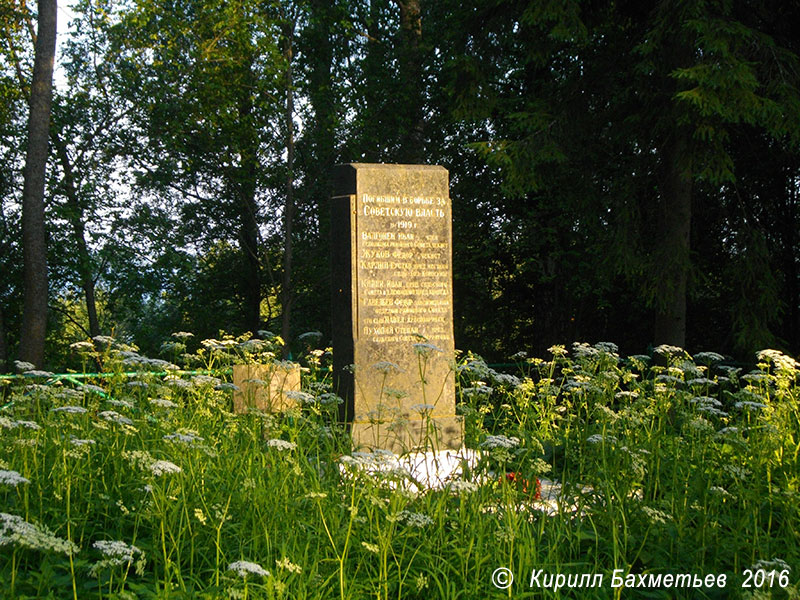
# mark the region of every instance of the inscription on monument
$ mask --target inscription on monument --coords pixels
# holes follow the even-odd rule
[[[454,414],[454,383],[450,365],[453,355],[452,310],[451,210],[446,169],[428,166],[350,164],[337,168],[337,194],[332,200],[332,223],[334,371],[346,401],[341,416],[349,422],[356,444],[404,451],[433,441],[441,447],[460,446],[461,426]],[[354,375],[344,368],[351,363],[355,365]]]
[[[447,239],[448,228],[445,219],[449,214],[449,199],[444,197],[376,196],[364,194],[355,199],[360,212],[358,249],[359,289],[361,334],[366,340],[383,343],[420,341],[415,335],[422,332],[432,343],[446,345],[451,333],[446,321],[451,307],[450,271],[450,249]],[[440,220],[431,227],[427,220]],[[399,275],[395,280],[390,273]]]

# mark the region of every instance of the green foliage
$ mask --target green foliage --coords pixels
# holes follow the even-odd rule
[[[420,37],[408,38],[397,2],[225,2],[206,0],[166,3],[77,1],[60,62],[65,79],[54,100],[48,206],[51,306],[68,303],[72,321],[56,310],[49,339],[65,348],[80,327],[89,329],[85,283],[96,285],[104,334],[113,331],[152,353],[166,331],[181,328],[212,336],[218,329],[245,331],[269,326],[281,314],[286,121],[286,23],[295,23],[294,69],[295,131],[292,305],[296,331],[329,326],[328,211],[331,166],[342,161],[418,161],[445,165],[450,172],[453,203],[455,341],[494,359],[519,349],[542,351],[558,340],[612,336],[627,350],[651,343],[653,314],[676,302],[687,280],[687,346],[720,348],[743,355],[764,343],[800,349],[800,304],[796,205],[800,108],[796,6],[771,0],[753,3],[689,0],[655,5],[630,3],[422,1]],[[9,354],[15,354],[21,310],[21,240],[18,223],[26,89],[31,67],[30,13],[19,2],[0,6],[0,297]],[[676,173],[691,182],[690,235],[687,245],[667,224],[672,211],[667,183]],[[54,366],[67,359],[63,352],[49,357]]]

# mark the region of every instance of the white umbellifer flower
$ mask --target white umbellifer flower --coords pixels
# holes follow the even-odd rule
[[[322,499],[327,498],[328,494],[324,492],[308,492],[304,497],[304,498],[313,499]]]
[[[521,380],[517,377],[513,375],[505,373],[496,373],[492,375],[496,382],[500,384],[504,384],[510,387],[515,388],[521,385]]]
[[[166,460],[155,460],[149,467],[150,471],[156,476],[160,476],[164,474],[172,474],[179,473],[183,470],[178,465]]]
[[[131,451],[122,451],[122,457],[130,463],[134,467],[144,471],[149,470],[151,465],[156,461],[147,451],[141,450],[133,450]]]
[[[770,560],[759,560],[749,568],[753,571],[762,570],[769,572],[774,570],[779,572],[786,571],[791,571],[790,566],[783,560],[779,558],[774,558]]]
[[[498,448],[504,448],[509,449],[517,447],[521,441],[516,437],[507,437],[503,435],[489,435],[480,445],[480,447],[489,449]]]
[[[717,435],[723,436],[728,435],[734,435],[739,433],[739,428],[734,426],[728,426],[730,427],[725,427],[721,429],[717,432]]]
[[[101,551],[104,556],[111,558],[115,558],[132,559],[135,554],[142,554],[142,551],[135,546],[126,543],[122,541],[101,540],[93,543],[93,547]]]
[[[289,360],[280,360],[273,363],[276,370],[279,370],[285,372],[292,372],[295,368],[299,368],[299,365]]]
[[[160,398],[154,398],[149,400],[149,404],[156,407],[163,408],[175,408],[179,406],[176,403],[168,399]]]
[[[134,405],[130,402],[125,400],[119,399],[110,399],[106,401],[113,406],[117,407],[133,409]]]
[[[195,387],[200,387],[208,385],[215,386],[221,383],[221,380],[217,378],[200,374],[202,375],[195,375],[191,380]]]
[[[89,352],[94,351],[94,344],[88,341],[79,341],[74,343],[70,344],[70,348],[76,351],[81,352]]]
[[[767,405],[762,403],[749,401],[740,401],[735,403],[734,407],[741,410],[746,409],[752,411],[759,410],[767,407]]]
[[[14,445],[15,444],[21,447],[36,447],[40,445],[39,439],[25,438],[27,439],[18,439],[14,441]]]
[[[323,405],[341,404],[345,401],[342,398],[334,393],[328,392],[319,395],[317,399],[319,403]]]
[[[654,524],[659,523],[663,524],[667,522],[672,520],[672,516],[660,510],[646,506],[642,506],[643,512],[647,515],[650,522]]]
[[[79,391],[74,389],[66,388],[54,394],[56,398],[66,400],[79,400],[83,398],[83,394]]]
[[[699,434],[709,434],[715,432],[713,425],[707,420],[702,417],[697,417],[688,423],[688,428]]]
[[[56,412],[68,414],[83,414],[89,411],[83,407],[79,406],[68,405],[52,409],[53,412]]]
[[[435,409],[435,405],[427,403],[422,403],[418,404],[415,404],[410,407],[412,411],[418,412],[422,414],[433,411]]]
[[[97,442],[93,439],[84,439],[72,438],[70,441],[71,444],[77,447],[88,445],[93,445]]]
[[[414,343],[413,347],[416,354],[424,358],[428,358],[435,352],[441,353],[444,351],[433,344],[429,343]]]
[[[409,395],[406,391],[394,388],[388,387],[388,386],[383,389],[383,394],[388,398],[401,399],[406,397]]]
[[[720,486],[710,486],[709,491],[712,495],[717,496],[723,498],[728,498],[735,499],[735,496],[729,492],[724,488]]]
[[[403,371],[401,367],[395,363],[390,361],[380,361],[373,364],[371,368],[385,375],[397,374]]]
[[[658,346],[653,350],[657,354],[661,354],[673,356],[678,356],[687,354],[685,350],[677,346],[671,345],[663,344]]]
[[[258,564],[252,562],[240,560],[234,562],[229,565],[227,570],[232,571],[241,577],[245,578],[249,575],[256,575],[264,577],[268,577],[270,573]]]
[[[192,383],[190,382],[175,376],[166,376],[165,379],[165,383],[171,387],[183,389],[188,389],[192,387]]]
[[[285,396],[290,399],[296,401],[300,403],[309,405],[314,404],[316,400],[313,395],[307,392],[302,391],[298,390],[289,390],[284,392]]]
[[[235,385],[234,383],[223,382],[216,385],[214,389],[218,391],[238,391],[240,390],[239,386]]]
[[[609,342],[599,342],[594,345],[595,348],[604,352],[610,354],[614,355],[618,353],[619,347],[615,343]]]
[[[493,392],[493,388],[485,385],[470,387],[464,388],[460,391],[466,396],[471,397],[481,395],[491,395]]]
[[[98,413],[98,416],[107,421],[125,425],[132,425],[134,421],[114,411],[109,410]]]
[[[17,420],[19,421],[15,421],[15,426],[17,426],[33,430],[40,430],[41,426],[37,423],[33,421],[21,420]]]
[[[409,527],[423,528],[434,523],[433,519],[426,515],[405,510],[404,510],[396,515],[396,520],[400,522],[405,522]]]
[[[264,340],[256,339],[251,339],[242,342],[238,345],[240,349],[246,352],[255,353],[260,351],[266,348],[268,346]]]
[[[30,483],[30,480],[29,480],[16,471],[10,470],[0,470],[0,484],[10,485],[15,487],[21,483]]]
[[[280,439],[271,439],[267,441],[267,446],[278,449],[280,451],[290,451],[296,449],[297,446],[296,443]]]
[[[594,434],[587,438],[587,442],[592,444],[607,443],[605,444],[616,443],[618,441],[616,437],[610,435]]]
[[[599,355],[600,351],[596,348],[592,347],[589,343],[585,342],[575,342],[571,345],[573,346],[573,353],[576,358],[593,358]]]
[[[204,438],[192,432],[177,432],[170,434],[164,435],[163,438],[168,441],[179,442],[187,444],[200,441],[204,441]]]
[[[73,542],[56,537],[45,526],[38,526],[25,521],[22,517],[5,513],[0,513],[0,547],[11,544],[30,549],[44,551],[51,551],[68,555],[74,555],[80,550]]]
[[[744,481],[753,473],[749,469],[729,464],[724,464],[722,467],[724,471],[725,471],[735,478]]]
[[[706,377],[699,377],[691,379],[687,382],[687,386],[711,386],[716,385],[716,382]]]
[[[449,482],[449,489],[457,493],[457,494],[472,493],[478,491],[479,487],[478,485],[472,482],[457,479]]]
[[[757,359],[762,362],[772,362],[778,369],[787,370],[795,370],[800,369],[800,364],[794,359],[777,350],[768,349],[757,352]]]
[[[728,413],[717,408],[713,406],[707,405],[702,405],[698,409],[697,408],[698,412],[702,412],[712,416],[727,417]]]
[[[289,571],[290,573],[294,573],[298,574],[302,573],[302,567],[298,565],[291,562],[287,557],[284,557],[280,560],[276,560],[276,567]]]
[[[650,356],[641,354],[631,355],[628,358],[629,361],[641,363],[645,364],[649,363],[651,359]]]
[[[364,548],[368,551],[375,554],[378,554],[380,550],[379,546],[377,544],[373,544],[365,541],[360,542]]]
[[[626,391],[620,391],[615,394],[615,399],[627,399],[634,400],[638,398],[639,394],[634,391],[630,391],[624,390]]]
[[[29,362],[17,360],[15,359],[14,364],[17,370],[22,373],[34,370],[35,369],[35,365]]]
[[[696,404],[702,407],[714,407],[718,408],[722,406],[722,403],[718,399],[710,397],[704,396],[698,396],[691,399],[688,401],[692,404]]]
[[[321,339],[323,334],[319,331],[313,330],[315,331],[309,331],[299,335],[298,339],[305,342],[309,342]]]
[[[746,381],[750,383],[758,383],[767,382],[771,381],[771,376],[764,373],[758,372],[752,372],[741,376],[741,379]]]
[[[130,545],[122,541],[102,540],[94,542],[93,547],[99,550],[105,558],[93,565],[90,569],[90,574],[95,577],[99,571],[105,568],[120,566],[128,567],[136,560],[135,566],[137,574],[143,575],[146,559],[143,551],[133,545]]]
[[[42,370],[28,370],[22,374],[28,377],[45,378],[53,377],[51,376],[55,375],[51,372]]]
[[[92,384],[87,384],[81,387],[81,391],[88,392],[96,393],[101,395],[106,392],[99,386]]]
[[[699,352],[694,357],[697,362],[706,363],[713,363],[720,362],[724,360],[724,356],[721,355],[715,352]]]

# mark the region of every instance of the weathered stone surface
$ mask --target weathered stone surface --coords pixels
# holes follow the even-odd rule
[[[461,425],[455,414],[453,359],[451,222],[452,218],[447,170],[436,166],[355,164],[337,166],[334,196],[331,201],[334,375],[339,395],[346,399],[339,417],[350,424],[356,445],[400,451],[431,447],[452,448],[461,445]],[[355,364],[353,372],[345,368]]]
[[[289,369],[282,364],[249,364],[247,365],[233,365],[233,383],[240,389],[233,396],[235,413],[245,413],[248,408],[256,408],[264,411],[273,412],[282,411],[297,405],[297,402],[285,396],[287,391],[299,391],[301,383],[300,378],[300,367],[296,365]]]

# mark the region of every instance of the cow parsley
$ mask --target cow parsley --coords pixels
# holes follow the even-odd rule
[[[0,513],[0,547],[12,544],[25,548],[43,551],[50,551],[70,555],[75,554],[80,550],[74,543],[57,537],[45,527],[26,522],[22,517],[5,513]]]
[[[270,573],[258,564],[252,562],[240,560],[229,564],[228,570],[234,572],[240,577],[245,578],[249,575],[256,575],[264,577],[268,577]]]

